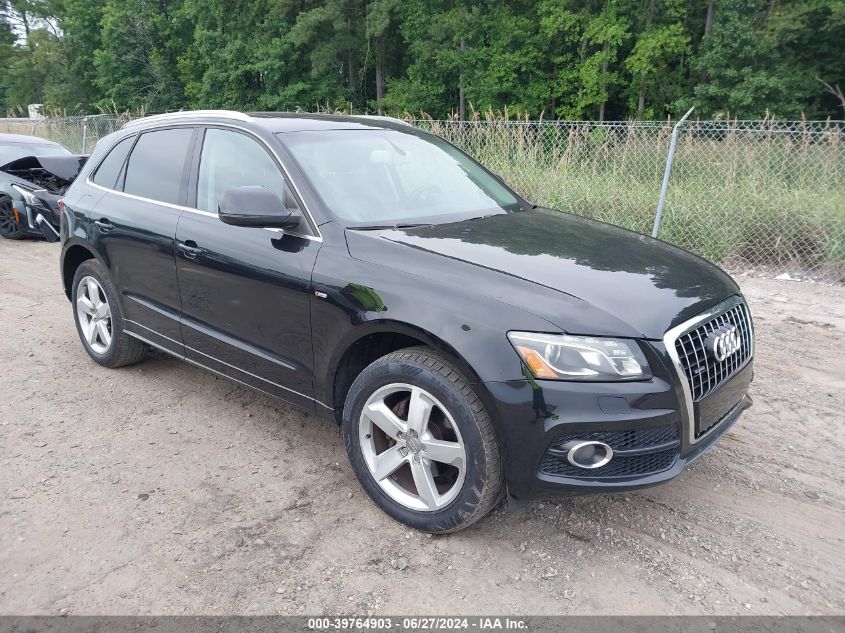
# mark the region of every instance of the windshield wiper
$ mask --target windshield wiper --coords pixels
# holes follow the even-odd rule
[[[359,230],[374,230],[397,229],[416,228],[426,226],[432,226],[432,223],[397,223],[393,224],[373,225],[362,225],[349,227],[350,229]]]

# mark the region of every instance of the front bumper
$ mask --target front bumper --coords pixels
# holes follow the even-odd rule
[[[35,237],[44,238],[51,243],[59,240],[52,238],[58,235],[59,223],[59,218],[57,212],[45,206],[41,205],[35,206],[28,204],[23,199],[13,199],[13,207],[17,211],[21,227],[25,235]],[[42,222],[37,221],[39,215],[43,218]]]
[[[681,382],[673,370],[664,346],[654,342],[646,353],[656,374],[651,380],[639,382],[587,383],[528,380],[485,383],[505,456],[506,478],[509,495],[516,499],[590,493],[623,491],[654,485],[673,478],[708,449],[735,424],[740,415],[752,403],[746,392],[753,376],[753,362],[749,362],[703,401],[694,408],[696,417],[703,410],[715,418],[707,423],[708,432],[696,438],[688,419],[688,410]],[[597,439],[611,446],[615,454],[608,464],[594,470],[585,470],[569,464],[559,449],[565,442]]]

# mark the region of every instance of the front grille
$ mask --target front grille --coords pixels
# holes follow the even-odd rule
[[[690,386],[693,400],[698,402],[715,390],[744,366],[751,356],[752,346],[752,332],[747,307],[742,302],[729,310],[716,316],[677,339],[675,345],[679,360]],[[737,351],[721,361],[716,360],[705,347],[706,338],[719,327],[734,326],[740,339],[740,345]]]
[[[656,427],[640,428],[618,431],[578,432],[564,434],[555,439],[542,459],[539,469],[541,473],[553,476],[597,479],[617,477],[643,476],[663,471],[671,467],[678,456],[679,430],[676,424]],[[595,469],[585,469],[574,466],[568,462],[563,446],[574,441],[603,441],[614,450],[614,457],[605,465]],[[636,451],[638,454],[623,454],[627,451]],[[651,447],[659,450],[647,452]]]

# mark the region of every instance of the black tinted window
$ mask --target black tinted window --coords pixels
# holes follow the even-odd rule
[[[97,169],[93,178],[93,182],[104,187],[110,188],[114,188],[120,171],[127,155],[132,146],[134,136],[125,139],[116,144],[110,151]]]
[[[180,190],[185,162],[193,132],[192,128],[179,128],[142,133],[131,154],[127,167],[124,192],[172,204],[180,204]]]

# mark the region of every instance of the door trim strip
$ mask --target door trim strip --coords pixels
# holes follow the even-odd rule
[[[192,319],[186,318],[183,316],[180,320],[180,324],[188,327],[208,337],[226,344],[280,366],[291,371],[298,371],[296,366],[256,346],[247,343],[236,338],[204,325]],[[194,350],[207,356],[208,354]]]

